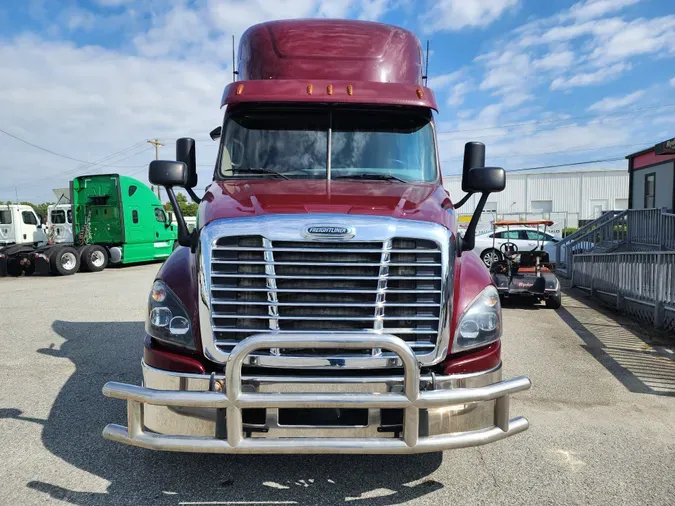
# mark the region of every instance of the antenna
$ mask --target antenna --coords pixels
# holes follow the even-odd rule
[[[426,54],[425,71],[423,76],[424,82],[424,86],[427,86],[428,75],[429,57],[429,47],[430,43],[428,38],[426,45]]]
[[[235,51],[235,37],[236,36],[232,35],[232,64],[233,82],[237,81],[236,77],[238,74],[238,72],[236,68]]]

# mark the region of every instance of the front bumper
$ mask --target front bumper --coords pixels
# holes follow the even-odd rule
[[[359,454],[418,453],[481,445],[499,440],[526,430],[529,422],[523,417],[509,418],[509,395],[530,388],[530,379],[523,377],[501,381],[501,366],[479,374],[442,376],[420,375],[419,365],[413,351],[403,340],[391,335],[293,335],[256,334],[244,340],[233,349],[223,375],[211,376],[160,371],[143,364],[144,387],[110,382],[103,387],[104,396],[127,400],[128,427],[113,424],[107,425],[102,434],[108,439],[132,445],[159,450],[216,453],[354,453]],[[394,352],[400,357],[404,367],[402,376],[319,376],[242,376],[242,363],[248,354],[262,348],[316,348],[367,349],[378,348]],[[321,408],[368,410],[368,424],[341,426],[281,424],[280,410]],[[265,422],[259,430],[243,422],[242,409],[265,408]],[[398,430],[383,430],[382,410],[402,410],[402,427]],[[216,391],[216,386],[224,386],[224,392]]]

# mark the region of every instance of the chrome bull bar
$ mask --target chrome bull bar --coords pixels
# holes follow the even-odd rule
[[[103,388],[104,396],[127,400],[128,427],[112,424],[107,425],[102,433],[106,439],[155,450],[219,453],[354,453],[358,454],[417,453],[483,445],[525,431],[529,425],[524,417],[509,418],[509,395],[531,387],[529,378],[520,377],[480,387],[443,390],[420,391],[420,368],[414,353],[406,342],[392,335],[354,334],[347,335],[336,333],[307,336],[303,334],[255,334],[245,339],[232,350],[225,367],[225,392],[158,390],[114,382],[107,382]],[[244,392],[242,388],[242,364],[248,355],[257,350],[272,348],[302,348],[379,349],[391,351],[400,357],[404,371],[403,392],[372,393]],[[356,408],[403,409],[402,437],[383,438],[319,437],[245,438],[241,410],[250,408]],[[226,437],[222,439],[214,437],[167,435],[144,431],[143,404],[178,407],[226,409]],[[445,407],[494,400],[495,426],[472,431],[419,437],[420,409]],[[311,428],[296,429],[311,432]]]

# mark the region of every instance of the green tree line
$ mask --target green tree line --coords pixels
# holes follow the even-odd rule
[[[54,202],[47,202],[39,204],[35,204],[26,201],[22,201],[19,205],[26,205],[32,207],[37,214],[42,217],[47,217],[47,209],[49,205],[54,205]],[[5,204],[8,205],[12,205],[16,203],[11,201],[6,201]]]
[[[198,204],[188,201],[187,197],[181,193],[177,193],[176,198],[179,206],[184,216],[196,216],[198,208]],[[39,216],[47,218],[47,206],[56,204],[53,202],[48,202],[37,204],[25,201],[23,201],[19,204],[31,206]],[[166,211],[173,211],[173,208],[170,203],[165,203],[164,207]],[[10,205],[15,203],[11,201],[6,201],[5,204]]]
[[[197,216],[198,204],[191,202],[189,202],[186,196],[180,193],[176,193],[176,199],[178,204],[184,216]],[[164,207],[166,211],[173,211],[173,206],[169,203],[165,203]]]

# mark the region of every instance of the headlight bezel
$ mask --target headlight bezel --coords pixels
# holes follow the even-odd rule
[[[179,298],[162,280],[154,280],[148,299],[148,306],[145,324],[146,333],[160,342],[188,349],[192,351],[196,350],[192,321],[188,312]],[[171,314],[166,325],[153,325],[153,313],[156,317],[160,312],[166,314],[166,310]],[[180,330],[174,333],[171,329],[176,328]]]
[[[503,328],[501,305],[497,289],[492,285],[488,285],[468,304],[458,319],[453,338],[451,353],[458,353],[483,347],[498,341],[501,339]],[[481,328],[481,324],[485,325],[490,321],[494,322],[496,317],[496,324],[493,329]],[[467,336],[474,331],[478,332],[476,338]]]

